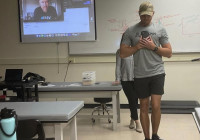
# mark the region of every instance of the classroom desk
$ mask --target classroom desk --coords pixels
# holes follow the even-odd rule
[[[0,90],[6,89],[11,90],[18,92],[20,92],[16,94],[21,94],[20,96],[22,97],[18,97],[20,95],[17,95],[17,97],[16,99],[12,100],[12,97],[10,101],[16,101],[16,102],[19,101],[17,102],[22,101],[29,101],[29,97],[31,93],[31,88],[33,92],[34,90],[35,95],[34,96],[34,100],[37,101],[38,101],[38,83],[37,81],[27,82],[22,82],[24,81],[18,82],[7,82],[1,81],[0,84]]]
[[[61,123],[65,123],[69,124],[70,128],[70,140],[77,140],[77,132],[76,115],[81,109],[84,105],[84,101],[55,101],[53,102],[4,102],[0,103],[0,109],[6,108],[10,109],[14,109],[16,112],[19,120],[28,119],[37,119],[43,122],[49,123],[53,123],[55,128],[55,140],[63,140],[63,129]]]
[[[192,112],[192,114],[194,118],[196,124],[199,131],[200,133],[200,107],[196,107],[194,112]]]
[[[99,82],[93,85],[89,86],[83,86],[81,82],[52,82],[47,85],[49,86],[38,86],[38,90],[39,98],[63,98],[61,97],[70,98],[83,98],[106,97],[110,97],[112,98],[112,102],[113,116],[112,114],[113,122],[113,129],[114,131],[117,127],[117,123],[120,123],[120,107],[119,92],[122,88],[122,86],[120,85],[113,86],[112,83],[113,82]]]

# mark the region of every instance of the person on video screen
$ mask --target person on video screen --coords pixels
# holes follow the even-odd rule
[[[49,6],[49,0],[39,0],[39,4],[40,6],[35,9],[34,14],[34,20],[37,21],[53,21],[57,19],[57,14],[56,10],[53,6]]]

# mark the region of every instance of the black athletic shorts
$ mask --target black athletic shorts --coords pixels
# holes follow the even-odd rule
[[[152,94],[163,95],[164,93],[164,88],[165,74],[158,74],[160,75],[151,76],[153,77],[139,78],[135,78],[134,81],[134,85],[136,93],[139,99],[140,98],[146,98],[152,95]]]

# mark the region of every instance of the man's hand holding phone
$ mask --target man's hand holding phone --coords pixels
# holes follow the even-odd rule
[[[143,39],[140,39],[140,45],[145,48],[152,50],[154,50],[155,46],[156,46],[153,41],[149,33],[150,32],[144,31],[141,32],[141,38]]]

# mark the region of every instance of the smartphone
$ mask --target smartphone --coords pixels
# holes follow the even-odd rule
[[[149,32],[147,31],[143,31],[141,32],[142,38],[147,38],[149,36]]]

